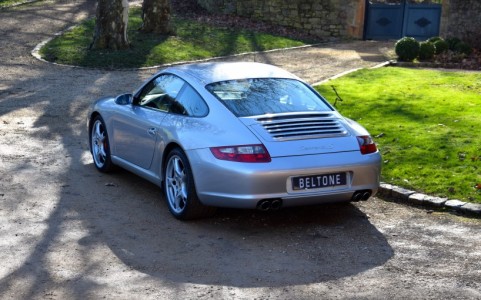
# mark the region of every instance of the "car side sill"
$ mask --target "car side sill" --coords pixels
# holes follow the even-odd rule
[[[160,177],[152,171],[146,170],[119,157],[113,155],[112,154],[111,159],[114,164],[131,172],[147,180],[160,187],[162,186],[162,181]]]

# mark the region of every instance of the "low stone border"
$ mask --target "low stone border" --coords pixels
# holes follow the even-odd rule
[[[404,67],[417,68],[423,68],[444,69],[450,69],[468,71],[480,71],[481,67],[477,69],[466,68],[462,63],[448,63],[426,62],[408,62],[394,61],[394,59],[391,63],[392,66]]]
[[[481,204],[468,203],[458,200],[431,196],[386,183],[381,183],[377,196],[384,199],[411,205],[428,207],[429,208],[443,208],[452,211],[468,215],[480,217],[481,215]]]
[[[349,74],[357,71],[362,69],[364,68],[355,68],[348,70],[328,78],[321,81],[311,84],[309,85],[315,86],[328,82],[328,81],[336,79]],[[390,61],[386,61],[378,64],[368,68],[370,69],[374,69],[390,66],[392,62]]]

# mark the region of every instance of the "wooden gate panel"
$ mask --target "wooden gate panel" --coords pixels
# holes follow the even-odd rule
[[[441,4],[426,4],[410,3],[405,0],[367,0],[366,11],[365,31],[364,38],[367,39],[379,40],[398,39],[405,36],[413,37],[419,40],[424,40],[431,37],[439,35],[441,12]]]
[[[416,5],[407,5],[404,21],[403,30],[403,36],[413,37],[419,40],[424,40],[439,35],[440,22],[441,14],[441,5],[418,4]]]
[[[404,9],[404,4],[392,4],[388,5],[382,4],[368,4],[366,34],[365,39],[383,40],[386,39],[399,38],[402,36]]]

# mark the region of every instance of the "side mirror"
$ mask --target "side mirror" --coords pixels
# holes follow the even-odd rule
[[[133,95],[128,93],[129,94],[124,94],[120,95],[115,98],[115,103],[119,105],[127,105],[132,104],[133,100]]]

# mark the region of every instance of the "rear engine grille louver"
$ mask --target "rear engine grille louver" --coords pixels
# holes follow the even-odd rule
[[[348,132],[339,120],[335,118],[332,114],[326,113],[320,114],[312,114],[290,115],[268,117],[264,117],[257,119],[264,129],[269,133],[271,137],[277,140],[314,138],[347,136]]]

